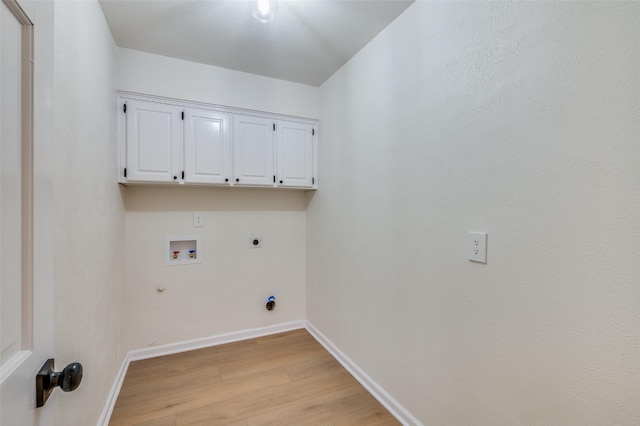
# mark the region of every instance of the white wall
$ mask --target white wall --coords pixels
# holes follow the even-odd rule
[[[126,196],[127,274],[127,322],[129,347],[133,349],[184,341],[304,319],[306,314],[305,237],[305,194],[294,191],[198,188],[128,187]],[[197,235],[201,236],[200,264],[165,266],[165,236],[186,236]],[[204,212],[204,227],[193,228],[193,211]],[[276,309],[268,312],[264,306],[270,294],[277,297]],[[262,237],[263,248],[250,249],[251,236]]]
[[[118,89],[122,90],[241,108],[312,118],[317,118],[319,113],[319,92],[317,87],[275,79],[227,69],[148,53],[129,49],[118,48]]]
[[[124,254],[124,209],[120,190],[115,180],[116,161],[115,138],[116,132],[115,97],[115,45],[97,1],[57,1],[55,5],[54,89],[53,210],[55,227],[54,242],[54,345],[56,367],[62,368],[70,362],[79,361],[84,365],[84,381],[73,394],[53,393],[55,409],[54,425],[91,425],[97,422],[114,379],[125,355],[124,314],[124,289],[125,277]]]
[[[138,349],[304,319],[306,315],[306,228],[305,217],[306,201],[304,192],[298,191],[172,187],[126,187],[127,324],[129,349]],[[126,49],[118,49],[118,89],[168,97],[312,118],[317,118],[319,107],[318,88]],[[202,264],[174,266],[166,266],[164,256],[165,236],[202,235]],[[248,242],[252,234],[264,237],[263,249],[250,250]],[[205,228],[194,228],[192,215],[195,210],[204,212]],[[277,296],[277,309],[269,313],[265,308],[266,298],[272,294]],[[165,292],[158,292],[157,287],[165,287]]]
[[[320,88],[322,133],[320,152],[321,188],[310,196],[307,214],[308,319],[425,425],[498,424],[640,424],[640,249],[640,48],[640,3],[524,2],[416,2]],[[466,261],[466,240],[469,229],[489,232],[488,265]]]

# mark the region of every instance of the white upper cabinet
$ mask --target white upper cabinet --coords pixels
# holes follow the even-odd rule
[[[279,186],[311,188],[315,183],[313,157],[313,152],[315,133],[315,127],[310,124],[286,121],[279,121],[277,124],[277,172],[276,179]]]
[[[155,183],[197,185],[254,186],[311,189],[317,189],[317,121],[313,120],[151,96],[122,92],[118,96],[119,183]]]
[[[182,107],[158,103],[135,100],[128,100],[126,104],[126,181],[141,182],[169,182],[176,181],[181,178],[182,168],[182,157],[181,153],[182,139]]]
[[[267,186],[274,186],[275,180],[274,162],[275,126],[275,120],[259,117],[236,114],[234,118],[233,152],[234,164],[234,185]]]
[[[220,184],[227,184],[231,178],[231,153],[229,123],[229,114],[220,112],[185,108],[184,121],[184,168],[185,174],[184,179],[185,183]]]

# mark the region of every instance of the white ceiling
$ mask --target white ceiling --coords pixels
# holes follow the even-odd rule
[[[118,46],[305,84],[319,86],[411,4],[415,0],[279,0],[279,12],[272,21],[265,23],[256,20],[251,13],[248,0],[100,0],[103,11]]]

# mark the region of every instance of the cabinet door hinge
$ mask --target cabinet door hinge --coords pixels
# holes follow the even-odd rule
[[[182,180],[184,180],[185,174],[183,170],[181,174]]]
[[[312,177],[312,185],[315,184],[315,179],[316,178]]]
[[[276,181],[276,177],[274,174],[273,179],[274,184]]]
[[[315,129],[312,129],[312,136],[315,136]]]
[[[123,111],[126,115],[127,108],[127,106],[126,102],[123,106]]]
[[[276,125],[277,124],[273,123],[273,131],[277,130],[276,129]]]
[[[124,176],[126,179],[127,175],[127,170],[128,169],[124,168]]]
[[[182,120],[184,120],[184,111],[182,111],[181,116]]]

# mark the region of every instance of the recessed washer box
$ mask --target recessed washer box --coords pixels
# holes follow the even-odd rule
[[[193,235],[189,236],[165,236],[165,265],[180,265],[201,263],[202,256],[201,245],[201,235]]]

